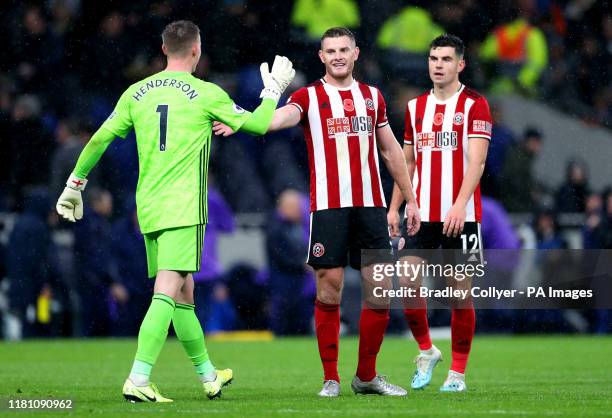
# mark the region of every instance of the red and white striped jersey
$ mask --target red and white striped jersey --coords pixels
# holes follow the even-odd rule
[[[437,100],[432,92],[426,93],[408,102],[405,119],[404,145],[414,146],[416,165],[413,183],[422,221],[429,222],[443,222],[448,211],[457,198],[467,168],[468,142],[469,138],[484,138],[491,141],[492,121],[488,104],[486,98],[461,84],[460,89],[451,97],[444,101]],[[480,185],[478,185],[469,200],[466,209],[466,222],[481,222],[481,208]]]
[[[301,112],[301,121],[308,150],[310,179],[310,208],[312,212],[327,209],[349,207],[386,207],[379,170],[379,160],[376,143],[376,128],[382,127],[388,124],[384,99],[377,88],[355,81],[347,88],[337,88],[321,79],[312,84],[302,88],[293,93],[287,103],[296,107]]]

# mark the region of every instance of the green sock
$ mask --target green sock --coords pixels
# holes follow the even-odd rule
[[[138,338],[138,345],[133,370],[137,373],[147,372],[147,367],[142,367],[144,362],[151,366],[155,364],[167,337],[168,330],[175,308],[175,301],[170,297],[159,293],[154,295],[152,301],[140,327]],[[147,373],[150,374],[150,368]]]
[[[192,362],[201,380],[207,380],[214,379],[215,369],[209,358],[205,343],[203,330],[194,310],[195,305],[177,303],[172,320],[175,332],[185,351]]]

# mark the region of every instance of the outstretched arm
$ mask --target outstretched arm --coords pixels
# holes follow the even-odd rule
[[[242,125],[240,131],[253,135],[262,135],[268,132],[276,131],[296,126],[300,120],[300,112],[294,105],[287,105],[274,111],[269,127],[265,130],[268,125],[264,119],[258,112],[262,105],[253,112],[253,116]],[[235,133],[233,129],[219,121],[215,121],[213,125],[213,131],[215,135],[226,137]]]
[[[406,209],[408,233],[412,235],[416,234],[420,227],[420,216],[413,191],[408,169],[405,158],[399,145],[389,125],[388,124],[376,130],[377,140],[383,160],[395,182],[398,186],[403,197],[407,201]]]
[[[252,135],[261,136],[270,130],[270,125],[273,121],[277,104],[282,94],[289,84],[295,75],[295,71],[290,60],[286,57],[276,56],[271,71],[270,71],[267,63],[262,63],[260,67],[260,71],[264,87],[260,95],[262,102],[252,113],[249,118],[240,125],[235,126],[232,129],[223,118],[213,124],[213,130],[216,135],[229,136],[237,129]]]
[[[273,120],[277,103],[276,101],[265,97],[262,102],[252,113],[250,118],[241,126],[239,130],[254,136],[260,136],[265,134],[269,128],[270,124]],[[219,124],[223,125],[227,130],[228,134],[223,134],[223,136],[227,136],[234,132],[230,127],[220,122],[215,121],[213,125],[213,130],[217,136],[220,133],[217,133]]]
[[[299,110],[293,105],[290,104],[276,110],[269,128],[268,132],[280,130],[293,127],[299,123],[301,119],[301,114]]]

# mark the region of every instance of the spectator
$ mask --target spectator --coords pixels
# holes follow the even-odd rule
[[[223,281],[223,270],[218,255],[218,240],[219,234],[228,234],[233,232],[235,228],[234,217],[231,209],[225,200],[212,183],[212,179],[209,179],[211,183],[208,188],[208,222],[206,226],[204,243],[201,262],[201,270],[193,274],[195,284],[194,295],[195,300],[203,301],[195,307],[196,314],[205,325],[205,328],[210,332],[209,325],[205,320],[213,315],[218,315],[212,311],[221,306],[215,304],[207,303],[212,293],[213,300],[220,301],[225,301],[221,290],[215,295],[213,289],[216,284]],[[217,330],[222,330],[220,322],[216,321],[219,326]],[[216,295],[218,298],[214,299]]]
[[[612,249],[612,191],[608,188],[603,194],[602,198],[599,202],[603,201],[603,208],[598,217],[594,219],[590,216],[587,220],[585,227],[586,231],[585,247],[596,249]],[[608,333],[612,326],[610,319],[612,312],[610,309],[600,309],[595,311],[595,317],[594,332],[601,334]],[[601,271],[606,271],[606,264],[608,267],[607,272],[611,264],[608,256],[603,254],[599,256],[606,259],[603,263]],[[603,278],[604,282],[609,283],[609,274]],[[593,209],[596,210],[597,206],[595,202]],[[590,209],[589,204],[586,209]]]
[[[205,232],[206,236],[205,242],[202,253],[201,271],[195,273],[194,278],[195,282],[214,281],[220,278],[223,273],[221,265],[218,258],[218,234],[223,233],[228,234],[233,232],[235,228],[234,216],[230,207],[214,185],[212,178],[209,178],[210,183],[208,189],[208,221]]]
[[[480,56],[482,60],[493,63],[494,67],[493,73],[495,76],[492,80],[490,87],[492,92],[496,94],[513,93],[524,93],[532,96],[537,92],[538,82],[548,63],[548,48],[546,39],[542,31],[530,23],[526,17],[520,16],[518,6],[512,5],[505,15],[506,22],[494,29],[492,33],[487,36],[480,49]]]
[[[589,113],[589,109],[585,102],[581,100],[576,83],[567,81],[575,78],[578,56],[567,49],[562,39],[553,39],[550,43],[550,61],[549,70],[543,75],[540,89],[543,99],[547,99],[558,103],[565,111],[570,111],[576,114],[585,115]]]
[[[541,275],[540,285],[545,287],[550,286],[555,288],[564,283],[568,283],[575,279],[579,273],[576,269],[576,265],[570,257],[562,257],[563,253],[554,250],[567,249],[567,243],[561,238],[555,212],[548,210],[538,212],[535,219],[534,225],[537,241],[536,246],[537,250],[535,260],[537,268],[537,274]],[[546,332],[571,329],[572,325],[563,311],[556,309],[525,310],[518,313],[519,328],[527,324],[537,326],[539,330]]]
[[[125,26],[125,19],[123,15],[115,10],[110,13],[103,18],[100,24],[99,31],[92,41],[92,46],[91,55],[89,58],[90,64],[97,70],[90,74],[91,79],[87,81],[87,85],[91,86],[97,90],[101,96],[107,97],[111,95],[115,96],[120,94],[120,86],[126,85],[126,81],[122,71],[118,71],[117,67],[117,63],[121,63],[126,67],[131,64],[130,58],[134,52],[128,38],[124,36]]]
[[[27,309],[35,309],[39,295],[43,295],[48,301],[51,297],[54,283],[54,264],[50,230],[48,219],[51,209],[51,203],[46,189],[36,188],[28,193],[25,200],[24,211],[17,219],[9,238],[9,243],[7,247],[7,275],[9,282],[9,310],[22,326],[21,333],[24,337],[43,335],[46,321],[40,321],[41,317],[26,317]]]
[[[119,281],[125,286],[123,291],[120,285],[113,288],[109,304],[110,310],[110,326],[111,334],[115,336],[132,336],[137,334],[141,322],[148,308],[153,292],[154,281],[148,278],[148,274],[146,254],[143,238],[137,221],[135,201],[131,201],[123,217],[119,218],[112,226],[111,245],[113,261],[116,265]]]
[[[584,163],[575,161],[569,161],[567,166],[565,183],[561,185],[556,194],[556,210],[560,213],[581,213],[585,211],[587,197],[589,193],[588,179]]]
[[[57,126],[56,131],[56,135],[57,148],[52,154],[50,167],[50,187],[52,192],[61,192],[64,186],[65,180],[71,173],[82,150],[92,134],[91,127],[86,123],[73,118],[60,120]],[[94,177],[93,181],[90,173],[89,178],[92,184],[99,184],[98,170],[94,169],[92,173]]]
[[[14,88],[14,84],[10,78],[5,76],[0,75],[0,145],[4,150],[8,150],[10,145],[9,139],[13,133],[13,124],[11,118],[11,111],[13,106],[12,99],[12,91]],[[11,187],[10,182],[12,174],[11,172],[12,164],[12,156],[10,152],[2,152],[0,155],[0,210],[4,211],[8,210]]]
[[[302,207],[305,198],[301,193],[288,189],[281,193],[275,213],[271,217],[268,223],[266,245],[270,270],[269,287],[271,303],[270,322],[271,328],[277,335],[296,334],[302,334],[307,332],[309,328],[309,322],[312,315],[311,300],[303,294],[308,285],[309,271],[305,263],[305,255],[308,251],[308,237],[304,232],[304,224]]]
[[[547,250],[567,248],[567,243],[563,240],[559,234],[557,220],[555,214],[550,211],[541,211],[536,217],[535,226],[537,241],[537,249],[542,249]]]
[[[129,296],[126,289],[121,282],[113,256],[110,218],[113,210],[112,197],[108,191],[97,189],[92,189],[87,192],[90,206],[86,206],[83,219],[75,224],[74,231],[75,241],[79,244],[74,248],[77,276],[77,291],[80,301],[80,336],[101,336],[108,335],[110,330],[109,303],[112,299],[124,304]]]
[[[12,112],[11,127],[7,141],[6,148],[2,151],[10,155],[9,166],[9,172],[11,177],[10,184],[13,196],[20,202],[22,191],[29,186],[44,185],[47,181],[51,153],[53,149],[53,144],[46,136],[40,119],[41,105],[39,100],[36,96],[28,95],[18,97]]]
[[[590,106],[595,104],[594,100],[600,92],[605,92],[605,88],[610,85],[610,75],[608,70],[610,63],[610,55],[604,53],[602,58],[602,51],[606,51],[606,48],[602,41],[595,36],[595,34],[589,33],[584,36],[578,49],[578,54],[577,67],[574,72],[577,78],[578,93],[582,102]],[[592,115],[588,119],[593,120]]]
[[[238,322],[238,317],[236,309],[233,302],[230,297],[230,292],[228,286],[222,282],[216,282],[213,286],[211,294],[209,298],[205,299],[206,303],[210,308],[205,319],[205,326],[208,336],[217,332],[230,331],[236,329]]]
[[[48,23],[40,6],[32,5],[25,9],[21,22],[14,34],[10,48],[15,58],[17,80],[22,92],[31,94],[43,92],[53,84],[48,82],[53,75],[62,57],[62,46],[52,37],[48,27]]]
[[[386,53],[382,56],[383,64],[386,69],[390,70],[393,77],[403,79],[421,87],[429,85],[430,81],[428,76],[427,55],[431,41],[444,32],[443,28],[436,24],[427,10],[413,6],[407,6],[383,23],[378,34],[377,41],[377,47]]]
[[[303,29],[303,35],[305,40],[313,41],[318,43],[322,34],[331,27],[343,26],[350,29],[354,29],[360,26],[360,19],[359,6],[355,0],[297,0],[294,5],[291,17],[291,22],[294,28],[299,28]]]
[[[240,68],[240,62],[241,44],[250,42],[245,38],[246,32],[244,23],[247,13],[246,0],[223,0],[211,13],[214,17],[210,19],[211,27],[210,37],[203,37],[204,47],[209,41],[211,46],[208,51],[202,51],[210,54],[211,60],[218,69],[222,71],[229,71],[234,72]],[[224,42],[226,37],[230,32],[237,39],[242,40],[239,42]]]
[[[430,13],[426,10],[419,7],[407,6],[385,21],[379,32],[377,41],[378,47],[385,50],[390,49],[417,55],[422,59],[427,52],[432,39],[444,33],[444,29],[434,22]]]
[[[514,145],[508,150],[502,171],[501,181],[504,186],[503,194],[500,196],[505,209],[511,212],[532,212],[536,207],[536,198],[538,191],[538,186],[533,175],[533,163],[535,159],[541,151],[542,135],[536,128],[527,128],[524,134],[523,140],[519,143]]]
[[[602,195],[595,193],[591,193],[586,200],[585,210],[586,220],[583,227],[583,247],[586,249],[596,249],[601,248],[598,239],[599,237],[595,236],[594,232],[602,222],[603,215],[602,204]],[[604,197],[607,193],[603,193]]]
[[[226,275],[227,279],[227,285],[232,301],[236,301],[235,307],[237,314],[236,327],[239,329],[267,329],[267,316],[266,307],[267,303],[265,285],[258,278],[258,273],[256,269],[249,265],[245,264],[239,264],[230,269]]]
[[[493,121],[493,127],[490,146],[488,150],[484,173],[482,179],[482,187],[483,193],[496,198],[500,198],[501,191],[503,190],[501,178],[504,164],[508,150],[515,142],[514,134],[503,122],[503,117],[501,109],[498,104],[491,105],[491,113]]]
[[[593,228],[592,236],[594,248],[608,249],[612,249],[612,192],[608,191],[604,194],[603,203],[603,212],[601,221]]]
[[[491,28],[492,22],[491,12],[494,10],[481,6],[478,1],[472,0],[460,0],[452,4],[445,2],[438,2],[432,7],[434,16],[441,26],[445,28],[447,32],[457,35],[468,45],[483,39]],[[467,50],[472,49],[468,46]]]

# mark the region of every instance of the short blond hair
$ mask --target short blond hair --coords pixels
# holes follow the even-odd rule
[[[193,43],[197,41],[200,34],[199,27],[193,22],[186,20],[177,20],[167,25],[162,33],[162,40],[168,54],[171,55],[184,55],[188,53]]]

